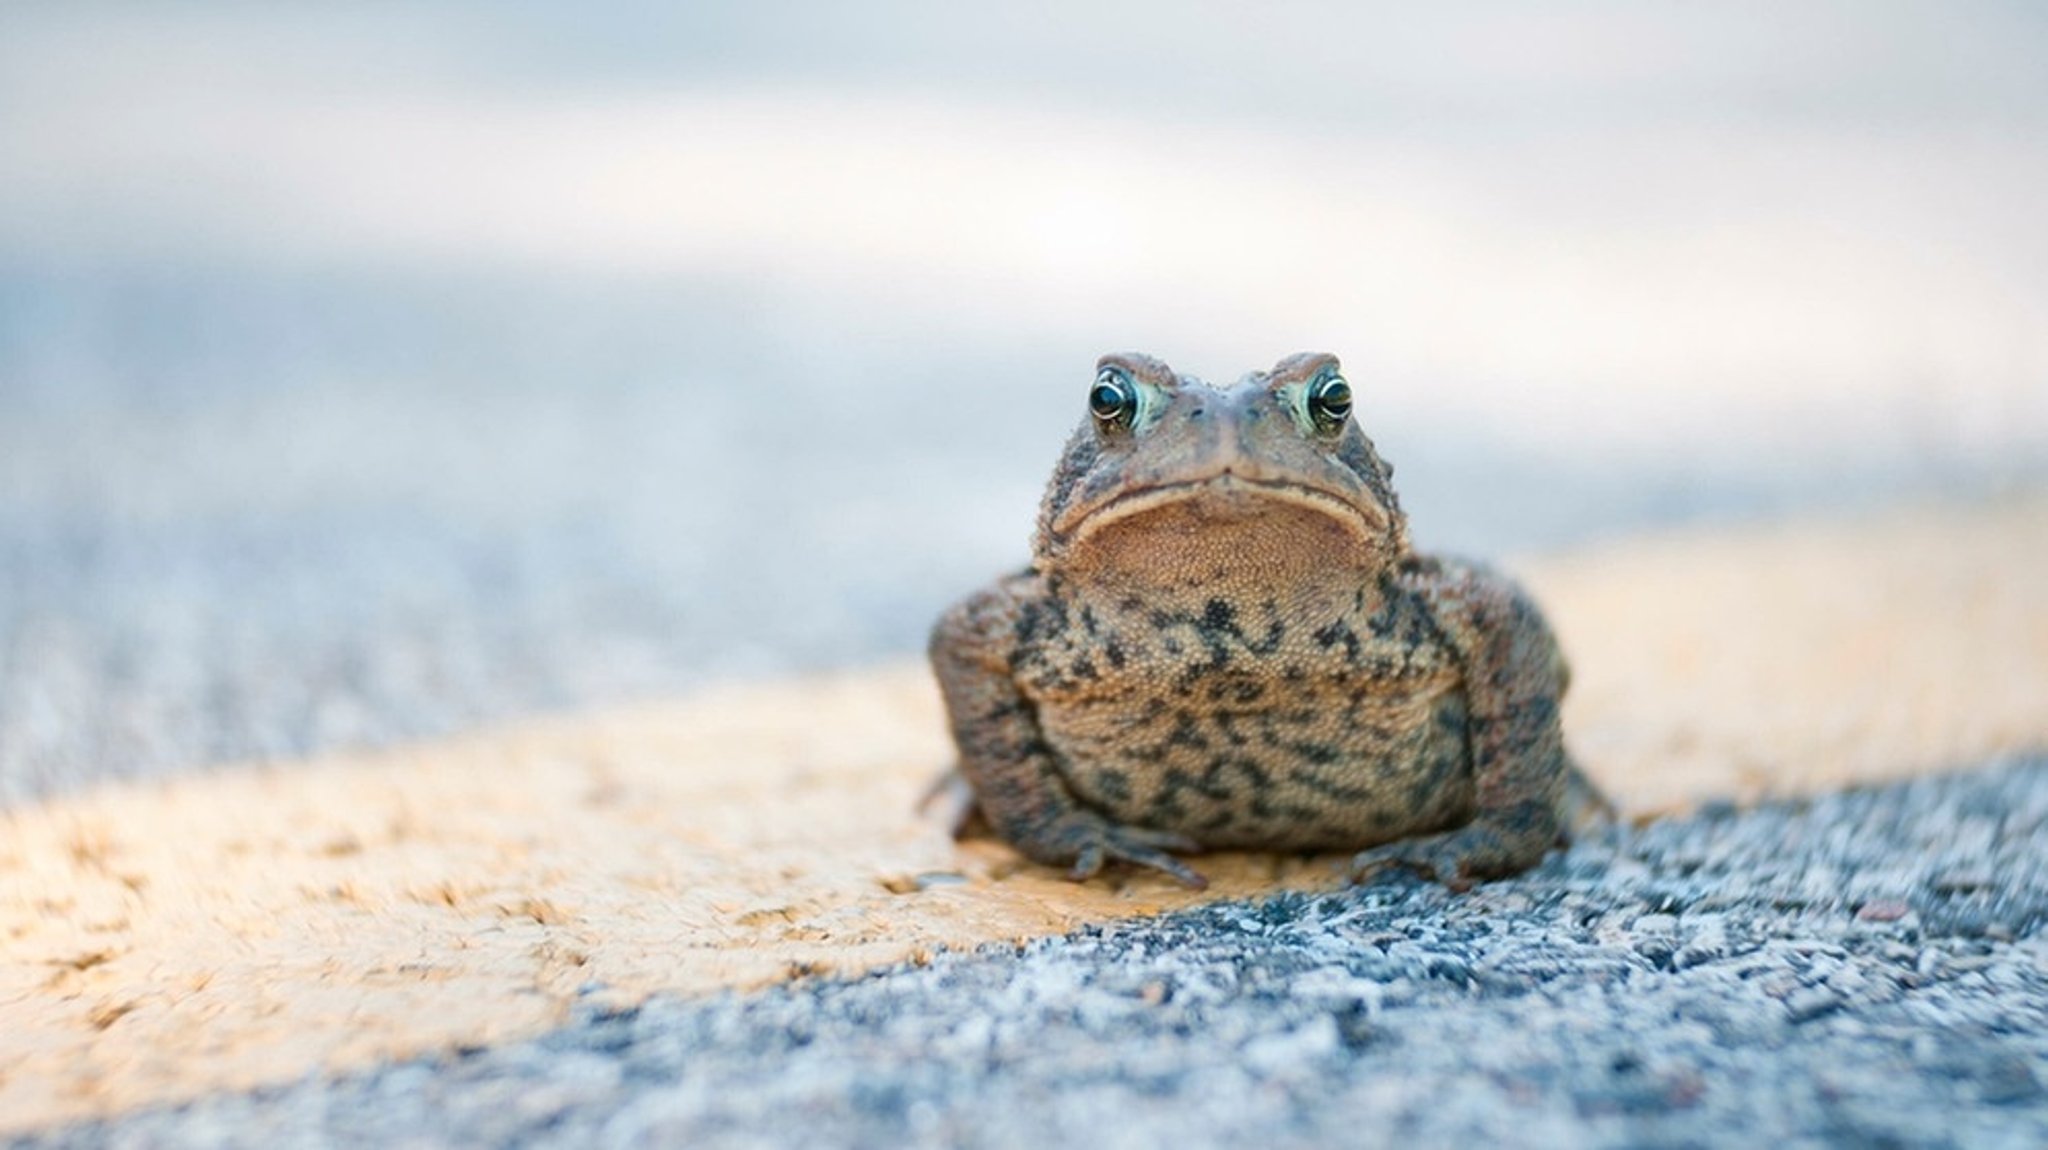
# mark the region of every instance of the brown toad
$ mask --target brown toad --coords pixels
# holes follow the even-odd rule
[[[992,829],[1031,858],[1088,878],[1111,859],[1156,868],[1196,886],[1202,878],[1168,852],[1218,848],[1355,851],[1353,877],[1404,866],[1453,885],[1524,871],[1566,836],[1568,823],[1605,805],[1566,756],[1557,716],[1568,669],[1534,602],[1508,578],[1469,563],[1412,553],[1388,466],[1351,416],[1352,391],[1330,354],[1299,354],[1230,386],[1211,386],[1140,354],[1102,358],[1085,418],[1069,442],[1042,503],[1031,567],[954,606],[937,624],[929,648],[960,754],[958,776]]]

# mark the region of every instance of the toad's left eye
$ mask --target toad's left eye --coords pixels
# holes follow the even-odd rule
[[[1318,377],[1310,386],[1307,395],[1309,410],[1320,425],[1333,426],[1342,422],[1350,413],[1352,406],[1352,390],[1350,384],[1340,375],[1333,372]]]

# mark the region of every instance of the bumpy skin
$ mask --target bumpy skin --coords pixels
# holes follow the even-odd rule
[[[1031,566],[958,604],[937,623],[930,650],[973,801],[996,832],[1031,858],[1088,878],[1111,859],[1154,868],[1197,886],[1201,876],[1173,856],[1207,847],[1356,851],[1354,877],[1407,867],[1454,886],[1526,870],[1566,836],[1568,823],[1605,805],[1566,757],[1557,716],[1568,671],[1536,605],[1511,581],[1478,565],[1412,554],[1389,468],[1340,402],[1348,390],[1333,356],[1305,353],[1225,388],[1202,383],[1144,355],[1105,356],[1095,382],[1131,400],[1112,417],[1091,413],[1069,442],[1043,503]]]

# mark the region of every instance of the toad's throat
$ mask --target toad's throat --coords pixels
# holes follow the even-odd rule
[[[1248,520],[1278,512],[1307,513],[1330,522],[1368,547],[1380,541],[1389,529],[1385,511],[1359,504],[1320,489],[1286,481],[1253,480],[1231,473],[1198,480],[1163,484],[1130,491],[1090,511],[1075,524],[1070,541],[1078,545],[1118,525],[1135,526],[1133,520],[1169,509],[1190,513],[1198,519],[1223,522]]]

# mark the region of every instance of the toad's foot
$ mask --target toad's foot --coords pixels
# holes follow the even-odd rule
[[[1168,852],[1199,853],[1201,844],[1179,834],[1114,823],[1091,811],[1074,810],[1064,813],[1053,822],[1020,839],[1026,853],[1040,862],[1071,863],[1069,877],[1078,882],[1099,874],[1108,862],[1117,861],[1161,871],[1190,889],[1204,889],[1207,879]]]
[[[1352,882],[1362,884],[1391,869],[1404,869],[1435,880],[1454,891],[1467,891],[1475,881],[1512,875],[1532,867],[1558,837],[1554,815],[1549,819],[1533,820],[1543,825],[1529,826],[1520,821],[1479,820],[1450,832],[1390,843],[1361,852],[1353,858],[1349,868]]]

